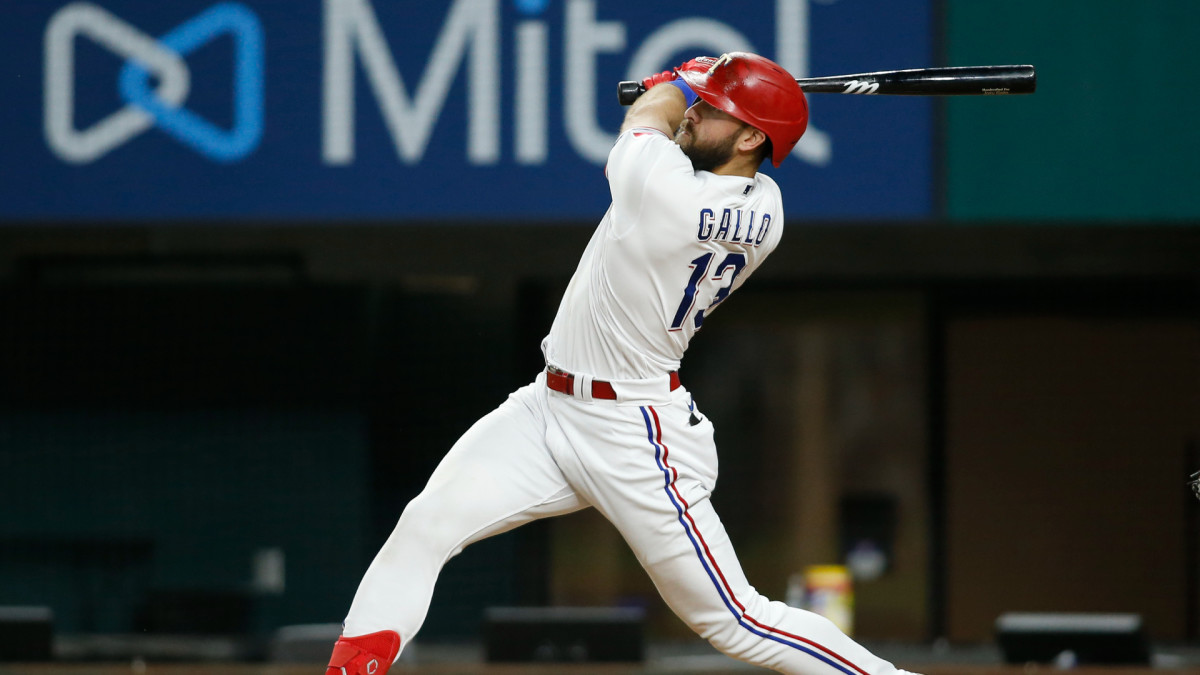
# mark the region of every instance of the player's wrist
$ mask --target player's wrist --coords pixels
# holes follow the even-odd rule
[[[697,98],[697,94],[693,90],[678,74],[678,69],[665,71],[642,79],[642,86],[647,91],[661,84],[666,84],[671,85],[679,89],[684,95],[687,108],[693,105]],[[681,64],[680,69],[692,66],[695,60]]]
[[[667,82],[666,84],[672,85],[678,88],[683,94],[685,98],[686,106],[690,108],[695,102],[698,96],[690,86],[682,79],[677,79]]]

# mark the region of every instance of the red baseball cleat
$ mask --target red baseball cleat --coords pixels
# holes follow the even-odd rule
[[[400,638],[396,632],[388,630],[351,638],[341,637],[335,644],[326,675],[385,675],[399,652]]]

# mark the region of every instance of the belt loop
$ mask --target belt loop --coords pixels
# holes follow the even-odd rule
[[[574,374],[574,396],[582,401],[591,403],[593,400],[593,377],[588,374]]]

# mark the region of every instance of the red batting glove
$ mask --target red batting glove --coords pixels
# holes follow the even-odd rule
[[[678,77],[674,71],[670,70],[671,71],[664,71],[658,74],[646,78],[642,80],[642,84],[645,89],[648,90],[657,85],[675,80]]]
[[[678,73],[681,71],[694,72],[707,72],[718,60],[716,57],[700,56],[684,63],[672,70],[653,75],[642,80],[643,87],[647,90],[656,85],[677,80],[679,77]]]

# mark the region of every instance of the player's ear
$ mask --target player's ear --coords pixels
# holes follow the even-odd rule
[[[739,149],[745,151],[745,153],[754,153],[754,151],[762,146],[762,144],[767,142],[767,135],[760,130],[748,125],[742,131],[742,136],[738,140]]]
[[[757,152],[767,141],[765,133],[755,127],[747,125],[741,132],[738,143],[739,149],[744,152],[749,153]]]

